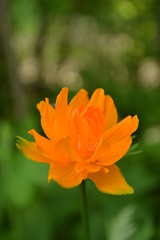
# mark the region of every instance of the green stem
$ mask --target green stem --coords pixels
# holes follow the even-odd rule
[[[81,201],[81,210],[83,223],[84,231],[84,240],[90,240],[89,222],[88,213],[87,203],[86,192],[85,181],[84,179],[80,185]]]

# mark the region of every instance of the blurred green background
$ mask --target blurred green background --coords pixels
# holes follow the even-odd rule
[[[127,180],[135,190],[135,194],[130,196],[113,196],[100,193],[91,181],[87,181],[87,190],[92,240],[156,240],[160,239],[160,135],[160,5],[158,0],[94,0],[90,1],[80,0],[0,0],[0,7],[0,158],[0,240],[81,240],[83,235],[81,224],[79,190],[78,188],[67,190],[63,189],[53,182],[49,184],[47,180],[48,166],[27,160],[15,147],[16,135],[31,139],[26,132],[33,128],[42,133],[39,114],[36,108],[36,103],[48,96],[51,102],[55,102],[55,97],[63,86],[67,86],[70,90],[69,99],[81,88],[85,88],[90,94],[98,87],[104,88],[106,94],[110,94],[113,98],[117,107],[120,119],[128,115],[139,115],[140,125],[133,143],[139,143],[137,150],[143,151],[139,154],[125,156],[118,164]]]

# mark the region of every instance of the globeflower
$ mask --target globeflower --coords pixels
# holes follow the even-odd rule
[[[33,129],[28,132],[36,141],[30,142],[20,137],[18,137],[17,147],[26,157],[34,161],[46,163],[49,167],[48,180],[53,180],[63,187],[66,188],[72,188],[80,184],[83,180],[90,179],[94,182],[96,186],[101,192],[118,195],[125,194],[130,194],[134,192],[132,187],[127,183],[116,163],[118,161],[127,153],[132,142],[131,134],[137,130],[139,120],[137,116],[128,116],[119,122],[117,122],[118,116],[115,105],[112,99],[109,95],[105,95],[103,89],[96,89],[89,100],[87,90],[81,89],[68,104],[68,88],[63,88],[57,97],[55,107],[50,104],[48,98],[40,102],[37,106],[41,116],[41,125],[46,136],[46,137],[41,136]]]

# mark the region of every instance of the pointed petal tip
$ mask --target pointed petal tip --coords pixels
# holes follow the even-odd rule
[[[52,182],[51,181],[51,178],[48,173],[48,183]]]
[[[121,190],[123,191],[118,194],[120,195],[133,194],[134,194],[134,190],[129,184],[126,189],[127,190]]]
[[[22,145],[26,142],[28,141],[23,138],[19,136],[16,136],[17,140],[16,138],[16,145],[19,150],[21,149]]]
[[[62,104],[66,107],[67,104],[68,106],[68,90],[69,92],[68,88],[64,87],[65,88],[62,88],[58,95],[56,99],[55,108],[56,110],[57,107],[61,108]]]
[[[66,90],[68,91],[68,88],[67,87],[63,87],[61,91],[63,90],[67,91]]]
[[[104,109],[105,97],[104,90],[101,88],[97,88],[92,94],[90,100],[88,104],[88,107],[92,106],[95,107],[99,107],[102,111],[103,113]]]
[[[102,88],[98,88],[94,91],[100,91],[98,92],[102,91],[104,94],[104,89]]]
[[[111,96],[110,95],[106,95],[105,98],[104,114],[105,124],[105,131],[110,128],[117,124],[118,120],[118,113],[114,102]]]
[[[136,114],[133,118],[134,121],[139,123],[139,119],[137,115]]]
[[[116,195],[120,195],[133,194],[134,192],[133,188],[127,183],[120,170],[116,165],[113,165],[109,167],[108,166],[109,172],[106,173],[103,171],[102,170],[93,174],[89,174],[89,178],[93,181],[98,189],[102,192],[107,194]]]
[[[134,194],[134,190],[130,185],[130,190],[129,194]]]
[[[128,195],[134,194],[134,190],[131,186],[127,185],[129,186],[125,189],[119,190],[121,189],[116,190],[112,192],[104,191],[99,189],[100,191],[107,194],[116,195],[126,195],[130,194]]]
[[[35,131],[36,130],[32,129],[28,131],[28,134],[32,135],[33,137],[35,133]]]
[[[134,190],[131,186],[127,185],[129,186],[125,189],[119,190],[121,189],[116,190],[112,192],[107,193],[109,192],[107,191],[108,192],[99,189],[101,192],[113,195],[126,195],[130,194],[128,195],[134,194]]]
[[[137,115],[136,115],[132,118],[133,122],[133,128],[132,133],[136,131],[138,127],[139,123],[139,119]]]
[[[68,94],[69,90],[67,87],[63,87],[59,93],[60,94]]]
[[[22,152],[23,152],[24,148],[24,147],[27,143],[27,140],[21,137],[17,136],[16,135],[17,141],[16,139],[16,144],[15,144],[18,150]]]
[[[15,144],[19,151],[20,149],[20,143],[16,142],[18,143]]]
[[[44,102],[43,100],[39,102],[36,106],[39,111],[42,111],[43,110],[45,105],[45,100]]]
[[[95,90],[92,95],[95,94],[100,95],[98,94],[102,94],[104,97],[105,93],[103,88],[99,88],[95,89]]]
[[[16,136],[16,143],[17,143],[21,142],[23,138],[19,136]]]
[[[22,138],[18,136],[16,136],[16,144],[15,142],[16,146],[19,146],[22,141]]]

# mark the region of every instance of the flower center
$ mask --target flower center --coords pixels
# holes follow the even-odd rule
[[[82,159],[85,159],[89,157],[93,154],[97,147],[100,139],[101,134],[103,133],[104,127],[104,119],[102,111],[99,108],[89,107],[87,109],[83,109],[81,106],[80,108],[75,110],[72,125],[70,128],[71,130],[71,134],[73,142],[75,147]]]

